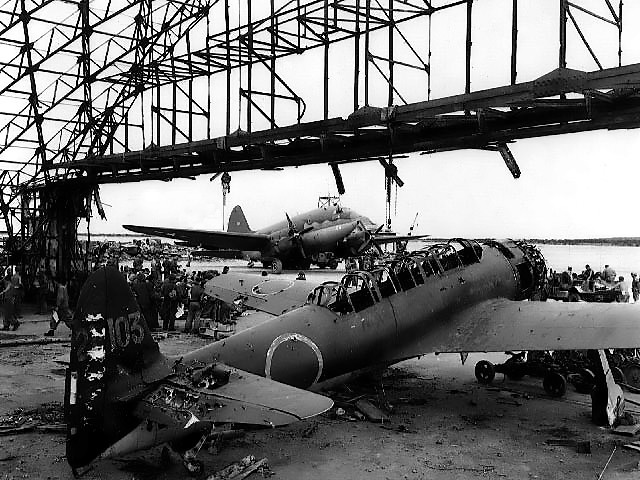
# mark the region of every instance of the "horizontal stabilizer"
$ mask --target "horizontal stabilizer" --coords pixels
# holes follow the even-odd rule
[[[248,307],[274,315],[279,315],[304,305],[309,294],[318,284],[305,280],[284,279],[278,276],[263,276],[254,274],[230,273],[218,276],[208,281],[205,286],[205,294],[228,303],[239,301]]]
[[[195,421],[219,423],[236,423],[267,426],[281,426],[322,413],[332,407],[333,401],[326,397],[293,387],[221,364],[202,368],[185,368],[182,373],[170,377],[140,401],[136,409],[136,415],[141,419],[146,419],[165,425],[188,427]]]

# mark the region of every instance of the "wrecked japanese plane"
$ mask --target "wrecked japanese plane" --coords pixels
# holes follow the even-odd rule
[[[286,219],[275,224],[256,231],[250,229],[241,207],[235,206],[229,218],[227,232],[130,225],[122,225],[125,229],[141,234],[166,237],[185,242],[189,245],[206,249],[213,255],[225,258],[235,257],[262,262],[265,268],[271,268],[274,273],[280,273],[283,268],[292,269],[308,269],[312,264],[335,269],[340,259],[360,255],[371,246],[420,238],[425,235],[409,236],[391,236],[379,235],[379,231],[369,219],[348,208],[337,205],[322,207],[291,217],[285,213]]]
[[[116,456],[168,442],[180,453],[189,472],[198,473],[203,466],[194,457],[202,439],[207,437],[216,423],[233,423],[272,426],[283,425],[324,412],[334,403],[326,397],[275,382],[216,361],[210,362],[195,357],[185,360],[162,355],[123,276],[114,267],[105,267],[91,274],[82,289],[73,320],[71,354],[65,389],[65,412],[67,424],[67,459],[73,470],[87,465],[95,459]]]
[[[297,389],[317,390],[360,373],[431,352],[486,352],[493,351],[634,348],[640,345],[637,310],[627,304],[524,302],[540,289],[547,271],[541,252],[527,243],[510,241],[480,243],[457,239],[394,260],[373,270],[349,272],[338,282],[324,282],[306,294],[303,307],[285,306],[284,313],[242,332],[171,360],[159,354],[125,282],[118,283],[107,270],[92,276],[84,287],[74,325],[71,362],[66,396],[69,411],[68,459],[72,466],[84,465],[94,459],[172,440],[189,448],[218,421],[277,425],[318,413],[329,407],[332,402]],[[289,289],[289,304],[301,295],[299,289],[265,287],[262,277],[248,278],[245,287],[250,289],[257,303],[270,304]],[[620,412],[624,404],[622,391],[614,385],[608,392],[608,410]],[[205,286],[208,293],[215,295],[215,278]],[[282,305],[272,308],[276,314]]]

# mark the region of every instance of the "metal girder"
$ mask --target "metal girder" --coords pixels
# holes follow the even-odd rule
[[[640,124],[640,64],[592,72],[558,69],[534,81],[407,105],[380,108],[366,107],[345,119],[337,118],[247,134],[226,136],[213,139],[109,156],[91,157],[57,166],[77,170],[82,176],[74,180],[100,183],[116,183],[149,179],[163,179],[214,172],[284,167],[313,163],[363,161],[393,153],[481,148],[523,138],[598,129],[635,128]],[[549,98],[568,93],[578,94],[580,98],[566,99]]]

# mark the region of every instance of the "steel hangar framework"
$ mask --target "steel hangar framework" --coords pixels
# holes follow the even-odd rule
[[[19,264],[28,276],[40,267],[52,274],[87,267],[87,250],[77,249],[77,222],[96,211],[103,216],[98,190],[99,184],[159,180],[251,169],[267,169],[327,162],[334,171],[338,188],[343,189],[339,166],[343,162],[375,160],[385,169],[388,199],[393,184],[402,185],[394,160],[407,153],[473,148],[497,150],[514,176],[520,172],[507,144],[516,139],[598,129],[637,128],[640,124],[640,67],[631,58],[640,14],[618,0],[550,0],[536,10],[519,0],[474,1],[470,0],[271,0],[259,2],[248,0],[0,0],[0,204],[5,230],[4,263]],[[532,44],[556,57],[546,70],[531,68]],[[554,34],[541,39],[536,22],[546,23]]]

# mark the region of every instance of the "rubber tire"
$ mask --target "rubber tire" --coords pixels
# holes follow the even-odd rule
[[[494,380],[495,376],[495,366],[490,362],[486,360],[482,360],[477,362],[475,368],[475,376],[479,383],[484,384],[490,384]]]
[[[282,260],[278,259],[274,259],[272,262],[271,267],[271,272],[274,274],[281,274],[283,270]]]
[[[566,378],[562,374],[555,372],[550,372],[544,377],[543,382],[543,387],[546,392],[550,395],[556,397],[562,397],[566,393],[567,383]]]

